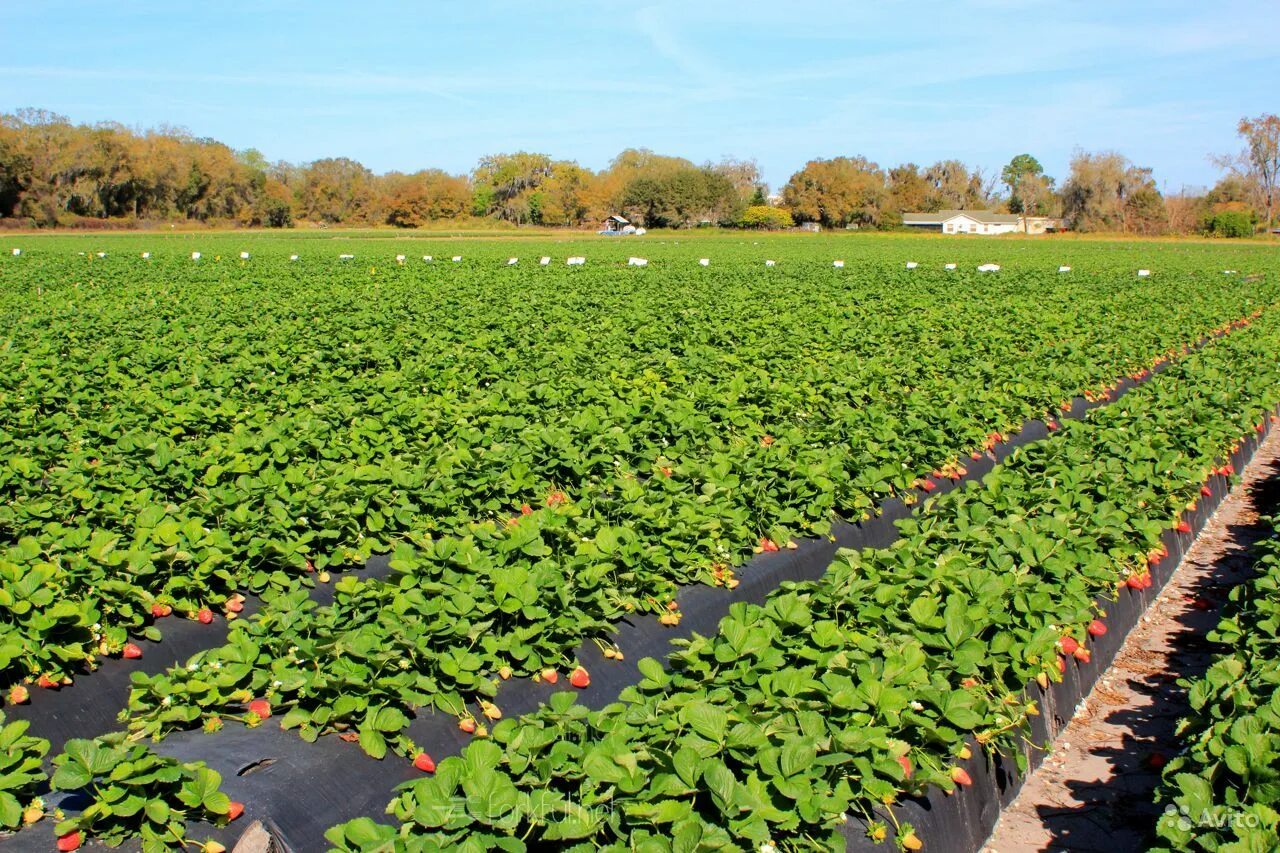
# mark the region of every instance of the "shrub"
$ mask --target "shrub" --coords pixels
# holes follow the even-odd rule
[[[1243,238],[1253,236],[1255,229],[1255,216],[1249,211],[1233,210],[1214,213],[1206,219],[1204,226],[1205,232],[1212,236],[1228,238]]]
[[[794,222],[790,213],[785,209],[763,205],[754,205],[745,209],[738,223],[741,227],[773,230],[794,227]]]

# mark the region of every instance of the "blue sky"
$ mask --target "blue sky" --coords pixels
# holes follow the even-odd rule
[[[1280,3],[1270,0],[1199,2],[1036,0],[693,2],[356,2],[66,2],[62,0],[0,0],[0,112],[35,105],[84,121],[116,120],[132,126],[177,125],[241,148],[258,147],[268,158],[302,162],[325,156],[349,155],[377,171],[434,167],[467,172],[483,153],[534,149],[600,169],[624,147],[646,147],[699,162],[728,155],[756,159],[775,188],[810,158],[862,154],[884,165],[955,157],[994,171],[1021,150],[1033,153],[1061,180],[1073,149],[1114,149],[1153,169],[1165,190],[1213,183],[1218,173],[1207,157],[1239,149],[1233,126],[1241,116],[1280,111]]]

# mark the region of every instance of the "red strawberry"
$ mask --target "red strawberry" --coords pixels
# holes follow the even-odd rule
[[[1126,584],[1129,588],[1136,590],[1144,589],[1144,585],[1142,581],[1141,576],[1137,574],[1133,574],[1127,579]]]
[[[208,607],[199,610],[197,614],[197,618],[199,622],[206,625],[212,623],[214,617],[212,612]]]
[[[978,451],[971,451],[971,458],[974,460],[979,460],[982,458],[982,454]]]
[[[770,539],[762,537],[759,544],[762,550],[766,552],[775,552],[779,550],[778,546]]]
[[[1191,525],[1186,521],[1184,520],[1179,522],[1175,528],[1178,533],[1186,534],[1191,532]]]
[[[1152,752],[1147,757],[1146,762],[1149,767],[1157,770],[1163,768],[1167,763],[1167,759],[1163,753],[1157,752]]]
[[[244,607],[243,598],[239,594],[228,599],[225,604],[226,610],[231,613],[239,613],[243,611]]]
[[[413,764],[416,769],[425,773],[434,773],[436,769],[436,765],[433,759],[425,752],[420,752],[414,759]]]
[[[1235,475],[1235,470],[1233,463],[1227,463],[1223,468],[1224,473],[1228,475]]]
[[[533,511],[529,504],[526,503],[521,505],[520,510],[521,515],[527,516],[532,514]]]
[[[1058,422],[1053,420],[1049,420],[1047,424],[1048,430],[1053,431],[1058,430],[1060,426]]]
[[[128,659],[137,659],[142,657],[142,651],[139,646],[133,643],[126,643],[123,648],[122,653],[123,658]]]
[[[1066,670],[1066,665],[1065,658],[1061,656],[1058,656],[1057,661],[1058,667],[1060,674],[1065,674]]]
[[[249,712],[253,713],[263,720],[268,719],[271,715],[271,707],[269,702],[265,699],[256,699],[249,702],[248,707]]]
[[[58,837],[56,844],[57,850],[63,853],[68,853],[79,848],[82,840],[81,834],[78,830]]]
[[[1207,497],[1212,497],[1212,491],[1209,486],[1206,485],[1201,488],[1200,492],[1202,496]]]
[[[466,733],[472,734],[476,731],[477,725],[475,719],[470,717],[462,719],[459,723],[459,728]]]
[[[10,689],[8,695],[8,700],[10,704],[24,704],[28,702],[30,698],[29,690],[25,685],[19,684],[15,684]]]
[[[48,675],[43,674],[38,677],[37,682],[38,686],[48,689],[57,689],[61,684],[48,676]]]
[[[229,821],[234,821],[243,814],[245,807],[243,803],[235,801],[230,801],[227,814]]]
[[[1091,636],[1098,637],[1107,634],[1107,626],[1101,621],[1094,618],[1089,625],[1087,631]]]
[[[968,786],[972,784],[971,776],[962,768],[956,767],[951,769],[951,779],[956,783],[962,786]]]
[[[566,502],[567,498],[564,492],[560,491],[552,491],[546,500],[547,507],[554,507]]]
[[[922,489],[926,492],[930,492],[934,491],[937,487],[935,483],[931,480],[925,480],[922,485]]]
[[[1082,663],[1089,663],[1091,659],[1091,652],[1087,649],[1082,647],[1076,649],[1073,655],[1076,659]]]
[[[542,679],[551,684],[556,684],[558,681],[558,674],[556,670],[549,668],[542,670],[541,675]]]
[[[589,686],[590,682],[589,672],[584,668],[579,665],[573,672],[570,677],[570,684],[574,687],[580,689],[584,689]]]
[[[913,767],[911,762],[908,757],[904,755],[905,756],[900,756],[896,759],[904,771],[905,778],[910,779],[913,774]]]
[[[162,618],[167,616],[172,612],[172,608],[168,605],[156,603],[151,606],[151,613],[154,618]]]
[[[1064,654],[1073,654],[1079,647],[1078,643],[1072,636],[1064,636],[1059,641],[1059,647]]]

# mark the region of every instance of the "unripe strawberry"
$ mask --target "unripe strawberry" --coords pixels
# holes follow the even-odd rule
[[[15,684],[10,689],[8,695],[8,702],[11,704],[24,704],[28,702],[30,698],[30,694],[28,688],[22,684]]]
[[[914,832],[908,832],[901,840],[902,848],[908,851],[917,851],[923,849],[923,842],[918,838]]]
[[[474,734],[476,730],[477,726],[475,719],[471,717],[463,718],[459,723],[459,728],[464,732],[470,734]]]
[[[556,670],[551,668],[546,668],[540,673],[542,680],[555,685],[558,681],[558,674]]]
[[[963,768],[957,767],[953,767],[950,774],[952,780],[959,785],[964,786],[968,786],[973,783],[968,773]]]

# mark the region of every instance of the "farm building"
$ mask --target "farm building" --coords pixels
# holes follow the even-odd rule
[[[967,211],[955,210],[944,210],[931,213],[903,213],[903,224],[914,230],[925,230],[951,234],[982,234],[989,235],[1009,233],[1020,233],[1039,234],[1058,229],[1060,220],[1037,216],[1027,217],[1016,214],[1007,214],[976,210]]]
[[[621,232],[631,225],[628,219],[620,215],[615,214],[606,218],[603,223],[601,232]]]

